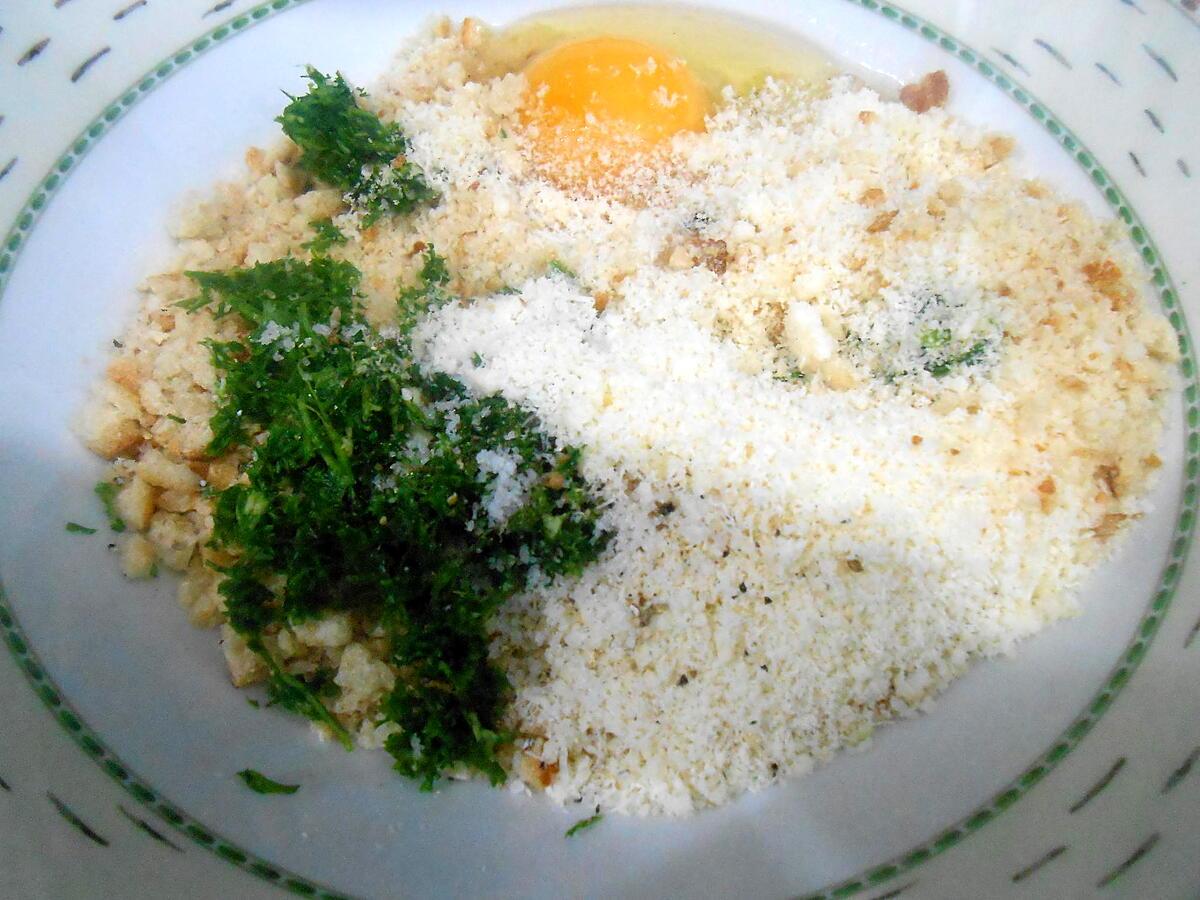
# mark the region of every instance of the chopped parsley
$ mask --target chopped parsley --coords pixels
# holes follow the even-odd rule
[[[578,278],[576,272],[560,260],[556,258],[550,261],[547,266],[548,270],[560,274],[572,279]]]
[[[447,768],[463,764],[499,783],[506,777],[496,758],[497,747],[512,738],[501,726],[510,686],[488,655],[488,619],[508,597],[534,583],[580,571],[602,551],[608,536],[598,527],[598,501],[579,471],[580,449],[558,446],[530,412],[497,396],[478,397],[448,375],[423,372],[410,358],[407,332],[428,308],[449,300],[445,261],[429,249],[416,285],[398,291],[399,337],[383,337],[364,321],[358,297],[359,271],[349,263],[318,256],[307,262],[288,258],[219,273],[189,273],[200,292],[185,308],[211,307],[217,318],[237,314],[248,330],[243,338],[209,343],[218,378],[210,454],[249,449],[244,482],[216,493],[212,545],[232,553],[236,560],[220,569],[229,623],[267,665],[269,701],[320,723],[349,748],[352,739],[324,702],[328,677],[292,675],[271,655],[264,632],[342,610],[383,628],[399,678],[383,705],[383,719],[399,727],[385,742],[398,770],[430,789]]]
[[[939,379],[960,367],[974,366],[984,362],[992,348],[999,343],[1000,331],[994,320],[989,316],[981,319],[969,308],[963,298],[950,296],[939,292],[927,292],[918,295],[914,326],[918,331],[915,361],[921,369]]]
[[[314,255],[327,253],[332,246],[346,244],[349,238],[333,224],[331,217],[325,217],[309,222],[309,226],[315,231],[313,239],[302,244],[302,248],[309,249]]]
[[[578,821],[565,831],[565,837],[569,838],[580,832],[597,824],[603,819],[603,814],[597,811],[594,815]]]
[[[69,533],[87,535],[95,534],[97,529],[89,527],[73,522],[67,522],[64,529]]]
[[[886,383],[893,384],[928,375],[940,378],[965,368],[990,366],[996,362],[1002,345],[1003,331],[998,321],[1002,306],[992,297],[983,292],[974,296],[963,290],[945,292],[922,290],[910,295],[875,301],[880,307],[876,325],[863,333],[847,335],[842,344],[850,358],[864,364]]]
[[[118,486],[110,482],[102,481],[95,486],[94,491],[100,499],[111,530],[117,532],[124,532],[126,525],[124,521],[117,512],[115,504],[116,497],[119,492]]]
[[[402,342],[407,342],[407,335],[415,325],[431,308],[445,304],[450,298],[444,287],[449,281],[449,274],[445,260],[430,246],[425,252],[422,267],[418,274],[418,283],[414,286],[400,289],[397,298],[396,322],[402,333]]]
[[[299,789],[300,785],[291,785],[278,782],[253,769],[244,769],[237,773],[244,783],[252,790],[260,794],[295,794]]]
[[[948,328],[931,328],[923,332],[920,336],[919,341],[922,348],[928,350],[943,347],[950,343],[953,337],[952,331]]]
[[[285,671],[264,647],[259,633],[251,633],[247,636],[247,645],[264,659],[269,669],[267,685],[268,706],[277,706],[300,715],[326,727],[347,751],[353,750],[353,738],[323,703],[319,695],[321,684],[313,685]]]
[[[179,424],[186,424],[187,420],[184,418],[175,414],[166,414],[165,418],[166,418]]]
[[[369,226],[385,213],[403,214],[436,197],[420,168],[405,159],[409,144],[398,125],[385,123],[373,113],[360,107],[355,93],[340,74],[330,77],[309,66],[306,74],[312,86],[307,94],[300,97],[289,96],[290,102],[277,120],[285,133],[301,150],[299,165],[320,181],[342,190],[351,206],[364,212],[363,225]]]
[[[936,377],[941,377],[949,373],[954,368],[960,366],[971,366],[976,364],[983,358],[991,344],[985,340],[979,340],[962,352],[942,357],[934,361],[927,363],[925,367],[928,372]]]

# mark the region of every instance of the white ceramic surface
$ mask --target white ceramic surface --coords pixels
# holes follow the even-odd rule
[[[1195,569],[1183,565],[1152,612],[1165,565],[1180,567],[1184,546],[1171,546],[1182,501],[1197,472],[1185,472],[1193,392],[1173,407],[1155,509],[1087,588],[1085,614],[1026,643],[1014,659],[983,664],[948,692],[934,714],[880,730],[868,750],[842,756],[810,776],[687,821],[609,820],[577,840],[561,838],[575,813],[471,783],[424,796],[389,771],[388,757],[318,744],[303,721],[249,707],[228,684],[213,634],[193,630],[175,605],[169,579],[134,585],[121,580],[103,536],[69,536],[64,521],[98,521],[91,489],[102,467],[71,438],[68,423],[135,303],[132,287],[169,249],[164,223],[182,195],[236,171],[246,145],[272,141],[283,88],[297,88],[306,61],[368,84],[401,40],[434,11],[506,21],[545,4],[396,4],[363,0],[280,1],[258,20],[250,3],[56,5],[0,10],[0,227],[15,226],[0,251],[0,452],[0,577],[13,624],[2,621],[17,665],[0,659],[0,779],[0,894],[13,897],[250,896],[291,879],[293,889],[366,896],[729,896],[787,896],[843,890],[869,897],[1192,897],[1199,884],[1200,773],[1186,768],[1200,745],[1199,642],[1188,644],[1200,612]],[[786,6],[755,0],[727,6],[796,31],[847,61],[903,82],[939,67],[951,74],[953,111],[1018,136],[1022,163],[1107,216],[1114,204],[1139,214],[1149,270],[1192,316],[1200,303],[1197,196],[1200,191],[1200,25],[1186,4],[1125,0],[1096,4],[919,4],[928,25],[880,3],[822,0]],[[305,786],[293,797],[259,797],[232,776],[249,765]],[[158,64],[223,25],[228,30],[164,71]],[[49,709],[29,687],[45,691],[54,683],[60,703]],[[61,726],[64,706],[73,709],[80,728]],[[88,825],[94,838],[66,821],[63,808]],[[161,817],[163,804],[181,814],[177,825]]]

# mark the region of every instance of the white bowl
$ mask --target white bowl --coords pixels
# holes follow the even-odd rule
[[[64,522],[98,519],[91,490],[102,468],[71,435],[69,423],[134,305],[133,285],[168,254],[167,218],[181,196],[237,171],[245,146],[272,141],[283,89],[296,90],[304,62],[369,84],[401,41],[432,13],[479,14],[498,24],[546,5],[287,0],[243,8],[207,0],[106,11],[63,3],[8,11],[0,39],[0,222],[13,223],[0,253],[0,623],[17,665],[0,664],[5,736],[0,752],[0,844],[14,862],[0,876],[4,896],[248,896],[274,883],[319,896],[527,896],[776,895],[977,897],[1190,896],[1200,878],[1194,838],[1200,824],[1200,776],[1188,774],[1200,746],[1200,646],[1190,646],[1200,612],[1196,567],[1184,564],[1192,538],[1200,441],[1195,364],[1185,318],[1198,307],[1200,21],[1187,4],[1134,0],[1103,5],[922,3],[927,19],[874,0],[714,3],[806,36],[842,59],[903,83],[940,67],[951,76],[953,112],[1018,136],[1021,165],[1046,176],[1101,215],[1124,218],[1183,345],[1182,398],[1169,412],[1163,475],[1148,515],[1086,587],[1084,614],[1025,643],[1013,659],[980,665],[947,692],[933,714],[881,729],[867,750],[841,756],[810,775],[685,821],[610,819],[581,838],[562,839],[575,812],[470,782],[424,794],[391,772],[386,754],[344,751],[314,739],[305,721],[251,707],[229,685],[213,634],[192,629],[174,602],[171,580],[124,582],[103,537],[66,534]],[[260,797],[232,776],[249,766],[304,786],[292,797]]]

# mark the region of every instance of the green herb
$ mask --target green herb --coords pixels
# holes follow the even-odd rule
[[[508,138],[508,133],[506,129],[502,127],[500,130],[500,136],[503,140]]]
[[[119,488],[111,482],[102,481],[95,486],[94,491],[100,499],[109,524],[110,529],[116,532],[124,532],[126,524],[116,511],[115,503]]]
[[[237,446],[251,450],[245,480],[216,494],[212,544],[236,554],[220,586],[230,624],[269,667],[269,700],[326,726],[349,748],[351,738],[323,702],[329,679],[288,674],[266,649],[265,630],[345,610],[383,627],[393,663],[403,674],[383,706],[384,718],[399,728],[386,742],[399,770],[430,788],[446,769],[463,763],[498,783],[505,779],[495,749],[512,738],[500,726],[510,687],[488,655],[488,620],[505,600],[534,580],[578,573],[600,552],[608,537],[597,527],[598,502],[579,472],[580,450],[556,445],[529,412],[497,396],[477,397],[449,375],[424,372],[409,358],[407,334],[385,340],[363,320],[357,290],[360,274],[351,264],[318,256],[307,262],[288,258],[225,273],[189,273],[201,292],[186,308],[212,307],[218,317],[237,314],[248,328],[244,338],[209,345],[220,376],[209,453],[221,454]],[[416,284],[398,292],[398,320],[409,330],[426,310],[449,300],[446,262],[429,248]],[[516,466],[515,480],[497,483],[508,463]]]
[[[576,272],[560,260],[556,259],[552,259],[547,266],[550,271],[556,272],[564,275],[571,279],[577,278]]]
[[[979,340],[964,352],[929,363],[926,367],[927,371],[936,377],[941,377],[947,374],[956,366],[967,366],[977,364],[989,348],[989,343],[985,340]]]
[[[330,77],[309,66],[306,73],[311,87],[306,95],[299,97],[288,95],[290,102],[277,119],[286,135],[301,148],[300,165],[318,179],[336,187],[351,188],[360,178],[363,167],[389,163],[407,150],[407,142],[396,125],[386,125],[375,115],[359,106],[354,92],[340,74]]]
[[[177,415],[173,414],[166,414],[166,418],[179,424],[186,424],[186,419]]]
[[[250,789],[260,794],[295,794],[299,789],[300,785],[293,785],[283,784],[272,779],[253,769],[245,769],[236,773]]]
[[[481,368],[485,366],[485,361],[482,355],[475,351],[472,355],[472,366],[475,368]]]
[[[347,236],[333,224],[331,217],[326,217],[308,222],[310,226],[314,231],[314,238],[302,244],[302,248],[309,249],[314,255],[327,253],[332,246],[345,244],[348,240]]]
[[[569,838],[580,832],[597,824],[603,819],[603,814],[598,812],[596,814],[578,821],[565,831],[565,837]]]
[[[983,302],[970,303],[961,295],[924,289],[911,298],[914,308],[908,322],[872,335],[848,334],[842,341],[844,352],[851,358],[869,367],[875,376],[892,385],[928,374],[939,379],[962,367],[991,365],[1002,345],[1003,331],[995,316],[987,315],[989,298],[982,298]]]
[[[993,338],[988,336],[981,337],[977,329],[975,334],[963,334],[960,309],[963,303],[937,292],[928,292],[924,297],[917,312],[917,322],[927,326],[917,335],[922,357],[921,368],[938,378],[948,375],[955,367],[975,365],[980,362],[992,343]],[[986,327],[996,329],[995,323],[989,320]],[[955,337],[956,330],[960,335]]]
[[[65,528],[68,533],[90,535],[96,533],[97,529],[81,525],[74,522],[67,522]]]
[[[261,705],[257,699],[251,698],[246,698],[249,705],[256,709],[261,708]]]
[[[369,226],[385,212],[403,214],[436,197],[420,168],[404,159],[409,144],[397,125],[384,123],[373,113],[360,107],[354,92],[339,73],[331,78],[310,66],[306,73],[312,87],[303,97],[288,96],[291,101],[277,120],[285,133],[301,150],[299,164],[317,179],[344,191],[352,205],[364,210],[363,226]]]
[[[313,676],[315,683],[315,689],[318,696],[327,699],[335,699],[341,696],[341,689],[336,683],[334,679],[336,673],[328,669],[322,668]]]
[[[328,347],[328,337],[316,334],[314,326],[327,326],[338,316],[348,323],[352,314],[352,302],[360,275],[353,265],[319,256],[308,263],[290,257],[228,272],[190,272],[186,273],[202,290],[198,297],[180,304],[191,311],[214,303],[217,318],[236,312],[252,329],[247,341],[210,342],[214,365],[227,373],[218,391],[218,408],[210,423],[214,436],[208,450],[214,456],[249,439],[248,424],[265,425],[286,407],[310,426],[305,437],[318,441],[322,452],[334,460],[344,455],[339,436],[319,428],[325,413],[316,407],[308,385],[311,375],[300,370],[303,353],[288,355],[293,365],[282,365],[272,357],[283,344],[268,340],[273,335],[293,341],[316,340]],[[256,386],[279,380],[286,374],[288,385],[277,385],[277,391],[258,390]]]
[[[301,679],[285,671],[263,646],[260,635],[251,633],[246,644],[265,661],[269,669],[267,688],[268,706],[277,706],[305,717],[314,722],[326,726],[346,751],[353,751],[353,738],[323,703],[314,689]]]
[[[426,249],[416,285],[400,289],[397,299],[397,325],[407,340],[407,335],[415,325],[430,309],[442,305],[450,300],[450,295],[443,289],[450,279],[445,259],[437,254],[431,245]]]
[[[950,343],[952,336],[951,330],[947,328],[936,328],[926,330],[919,336],[919,340],[921,347],[928,350],[942,347]]]

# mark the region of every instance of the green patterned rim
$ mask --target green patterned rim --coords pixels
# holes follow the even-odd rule
[[[854,5],[879,14],[936,45],[983,75],[1029,112],[1083,168],[1126,228],[1142,259],[1178,339],[1181,356],[1180,368],[1185,380],[1185,482],[1165,565],[1150,603],[1116,665],[1092,700],[1055,742],[1007,786],[977,810],[924,843],[853,878],[809,895],[810,900],[848,897],[879,886],[941,854],[984,827],[1031,790],[1078,746],[1108,709],[1143,660],[1172,601],[1191,544],[1196,517],[1200,468],[1200,412],[1197,367],[1188,326],[1173,282],[1155,244],[1124,195],[1081,140],[1027,90],[977,52],[925,20],[880,0],[847,0]],[[134,798],[193,841],[240,869],[297,894],[329,900],[341,900],[342,895],[290,872],[236,846],[185,813],[134,775],[73,710],[34,655],[0,584],[0,626],[13,657],[48,710],[81,749]],[[189,62],[248,27],[308,0],[268,0],[187,44],[146,73],[108,105],[68,147],[31,194],[0,245],[0,299],[23,244],[52,196],[91,147],[144,96]]]
[[[289,871],[239,847],[189,815],[133,773],[72,708],[38,660],[18,623],[0,582],[0,624],[7,646],[40,700],[81,750],[136,800],[195,843],[250,874],[293,893],[322,900],[346,900],[344,895]],[[31,194],[0,246],[0,301],[19,252],[49,201],[86,153],[144,96],[157,87],[182,67],[233,36],[278,13],[297,6],[308,0],[269,0],[194,39],[159,63],[120,94],[71,142]]]

